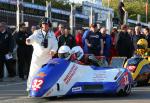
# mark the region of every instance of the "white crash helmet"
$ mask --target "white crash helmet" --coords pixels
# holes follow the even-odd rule
[[[79,60],[83,57],[84,53],[82,48],[80,46],[76,46],[71,49],[72,54],[75,54],[77,59],[78,60]]]
[[[70,52],[71,50],[69,46],[65,45],[64,45],[60,47],[58,51],[58,56],[59,58],[63,58],[67,60],[70,58]]]

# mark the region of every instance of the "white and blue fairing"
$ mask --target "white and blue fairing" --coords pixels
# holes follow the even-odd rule
[[[53,96],[68,95],[82,93],[116,93],[120,90],[124,88],[126,85],[131,83],[132,82],[132,78],[130,73],[129,73],[127,69],[121,68],[102,67],[88,66],[77,64],[76,63],[65,60],[63,59],[58,58],[51,60],[47,65],[40,69],[38,73],[35,75],[33,80],[32,83],[30,94],[30,96],[37,97],[48,97]]]

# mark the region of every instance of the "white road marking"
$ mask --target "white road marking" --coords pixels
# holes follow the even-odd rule
[[[19,83],[14,83],[2,85],[0,85],[0,87],[11,86],[19,85],[22,84],[26,84],[26,82],[23,82]]]
[[[26,95],[20,94],[0,94],[0,96],[24,96]]]
[[[22,90],[14,89],[12,90],[0,90],[2,93],[2,91],[5,92],[3,91],[8,92],[8,91],[11,92],[15,92],[13,91],[18,92],[24,92],[26,90]]]

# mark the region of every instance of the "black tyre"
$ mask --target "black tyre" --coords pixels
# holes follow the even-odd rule
[[[120,90],[117,94],[119,96],[127,96],[131,94],[131,88],[132,88],[131,84],[129,84],[125,86],[125,88]]]

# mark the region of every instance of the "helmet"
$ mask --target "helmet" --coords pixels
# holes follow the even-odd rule
[[[40,22],[40,26],[43,24],[49,24],[49,27],[53,26],[52,25],[49,19],[50,18],[44,17],[43,17]]]
[[[139,39],[137,43],[137,48],[135,52],[137,55],[144,55],[146,52],[148,47],[148,43],[146,39]]]
[[[83,57],[84,53],[82,48],[80,46],[76,46],[72,48],[71,51],[73,55],[74,53],[77,59],[78,60],[79,60]]]
[[[58,56],[59,58],[63,58],[67,60],[70,58],[70,51],[71,51],[69,46],[63,45],[65,46],[61,46],[58,51]]]
[[[148,43],[146,39],[140,39],[139,41],[138,39],[137,45],[137,49],[147,49],[148,47]]]

